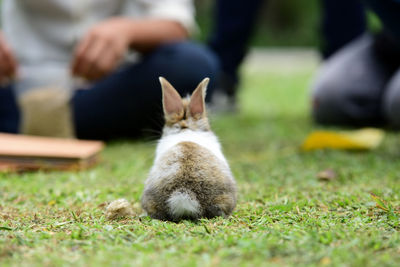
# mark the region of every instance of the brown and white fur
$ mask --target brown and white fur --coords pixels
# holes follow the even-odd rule
[[[156,154],[153,166],[145,183],[145,187],[142,199],[142,206],[149,216],[155,219],[177,221],[184,219],[191,219],[195,220],[203,217],[210,218],[217,216],[230,216],[236,204],[236,184],[217,138],[210,129],[205,108],[205,94],[209,79],[204,79],[195,90],[190,98],[182,99],[179,94],[167,80],[160,77],[163,96],[163,106],[165,118],[165,124],[162,136],[157,145]]]

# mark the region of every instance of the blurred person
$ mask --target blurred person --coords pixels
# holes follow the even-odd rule
[[[236,96],[240,81],[239,68],[249,49],[249,43],[256,26],[257,18],[262,7],[262,5],[269,1],[257,0],[250,0],[246,1],[236,0],[216,0],[214,10],[214,24],[209,38],[208,45],[217,55],[220,61],[221,70],[216,90],[212,101],[214,104],[215,109],[222,109],[230,111],[235,111],[237,107]],[[325,60],[345,45],[363,33],[366,27],[365,9],[359,0],[321,0],[321,35],[322,39],[321,54]]]
[[[262,0],[250,0],[246,1],[236,0],[216,0],[214,10],[214,24],[208,42],[209,46],[216,54],[220,61],[221,71],[218,80],[218,86],[213,99],[213,106],[216,110],[220,109],[230,111],[235,111],[237,107],[237,90],[240,79],[238,72],[241,64],[249,48],[249,42],[255,27],[257,16],[264,1]]]
[[[365,4],[380,18],[383,26],[381,31],[375,34],[367,33],[351,42],[340,50],[325,62],[317,76],[312,95],[313,105],[313,117],[317,123],[326,124],[338,124],[354,126],[377,126],[388,125],[398,128],[400,127],[400,21],[398,17],[400,13],[400,0],[364,0]]]
[[[347,44],[364,33],[367,27],[366,22],[366,12],[365,7],[361,1],[362,0],[320,0],[321,14],[321,54],[323,59],[327,59]]]
[[[148,129],[159,130],[162,125],[161,92],[158,77],[163,76],[169,80],[182,95],[189,94],[204,77],[211,77],[207,101],[210,97],[213,89],[214,77],[218,70],[218,62],[214,55],[206,48],[187,40],[195,27],[193,4],[191,0],[124,0],[118,1],[96,0],[76,0],[72,1],[56,0],[33,1],[29,0],[2,0],[2,31],[0,35],[0,80],[3,84],[0,90],[0,131],[17,133],[21,119],[21,112],[13,89],[18,83],[21,72],[28,76],[40,73],[42,77],[34,78],[47,80],[45,69],[69,68],[72,74],[90,82],[89,90],[76,90],[72,96],[71,107],[75,132],[78,138],[103,139],[138,136]]]

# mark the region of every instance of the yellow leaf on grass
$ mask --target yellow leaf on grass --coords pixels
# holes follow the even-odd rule
[[[384,131],[379,129],[371,128],[359,129],[361,130],[333,132],[335,131],[316,131],[310,134],[302,144],[302,149],[305,150],[321,149],[326,148],[337,149],[360,150],[364,150],[373,149],[379,146],[383,139],[384,135]]]

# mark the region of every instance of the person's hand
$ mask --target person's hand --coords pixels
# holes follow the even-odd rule
[[[111,73],[117,66],[129,48],[130,41],[129,34],[130,33],[132,24],[130,20],[122,18],[113,18],[100,23],[94,26],[84,37],[78,44],[76,48],[72,65],[72,73],[75,75],[92,81],[100,79]]]
[[[0,31],[0,83],[2,83],[15,77],[17,70],[17,63],[13,54],[13,53],[6,42],[4,38],[2,33]]]

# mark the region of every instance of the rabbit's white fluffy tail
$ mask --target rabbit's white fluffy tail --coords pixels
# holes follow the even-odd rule
[[[168,209],[169,207],[169,212],[172,217],[176,219],[188,217],[191,218],[197,218],[200,213],[200,205],[198,201],[192,192],[188,190],[175,190],[172,194],[167,201]]]

